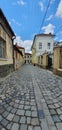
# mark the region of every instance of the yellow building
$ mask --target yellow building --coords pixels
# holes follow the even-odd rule
[[[48,66],[48,53],[44,53],[43,56],[42,66],[45,70]]]
[[[54,48],[54,58],[53,67],[53,71],[54,73],[59,75],[62,76],[62,46],[58,46]]]
[[[22,62],[22,66],[25,62],[25,48],[23,47],[18,46],[17,43],[16,44],[18,48],[22,53],[23,57]]]
[[[17,45],[12,46],[14,47],[14,68],[15,70],[21,67],[23,63],[23,55],[21,51],[19,49]]]
[[[12,71],[13,71],[13,40],[15,36],[15,35],[8,22],[1,9],[0,10],[0,77],[5,76],[8,74]]]
[[[32,51],[32,64],[37,65],[38,64],[38,57],[36,56],[36,44],[34,44],[34,40],[32,45],[31,50]],[[35,40],[35,39],[34,39]]]

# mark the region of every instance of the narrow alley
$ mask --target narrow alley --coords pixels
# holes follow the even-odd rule
[[[31,65],[24,65],[22,68],[12,73],[4,79],[4,81],[1,80],[0,83],[0,130],[62,130],[62,78],[53,74],[51,71],[42,69],[38,67]]]

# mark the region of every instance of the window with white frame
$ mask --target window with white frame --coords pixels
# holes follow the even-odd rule
[[[47,43],[47,48],[50,49],[51,45],[51,43]]]
[[[42,49],[42,44],[43,43],[39,42],[39,49]]]
[[[0,58],[5,58],[5,42],[1,41],[0,42]]]

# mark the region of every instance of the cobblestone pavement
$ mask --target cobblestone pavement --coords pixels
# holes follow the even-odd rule
[[[47,70],[44,70],[40,68],[30,65],[24,65],[22,68],[11,74],[3,81],[1,79],[0,84],[0,130],[62,130],[62,78],[58,76],[53,75],[53,73]]]

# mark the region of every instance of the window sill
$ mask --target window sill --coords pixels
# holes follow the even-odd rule
[[[0,58],[0,61],[7,61],[7,59],[5,58]]]

